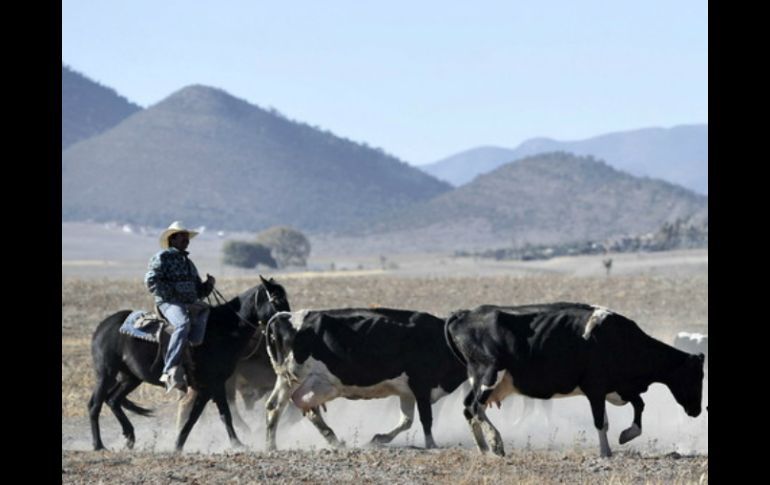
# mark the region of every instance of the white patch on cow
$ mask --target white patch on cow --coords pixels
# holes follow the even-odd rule
[[[582,336],[587,341],[593,328],[602,323],[605,318],[612,313],[612,311],[602,306],[592,305],[594,307],[594,311],[588,320],[586,324],[585,330]]]
[[[292,388],[292,401],[299,407],[304,410],[317,406],[339,397],[344,397],[350,399],[373,399],[382,398],[394,395],[401,396],[414,396],[408,385],[408,376],[404,373],[394,378],[383,381],[371,386],[364,386],[346,385],[335,375],[330,371],[324,363],[311,357],[304,364],[298,364],[293,361],[293,352],[291,356],[292,364],[291,370],[298,378],[297,382]]]
[[[619,394],[615,392],[614,392],[607,394],[605,398],[607,402],[609,402],[614,405],[618,406],[622,406],[626,404],[628,402],[624,400],[623,400]]]
[[[438,386],[438,387],[431,389],[430,395],[431,403],[436,403],[439,399],[448,394],[441,386]]]

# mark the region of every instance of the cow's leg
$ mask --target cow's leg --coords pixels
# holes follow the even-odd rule
[[[306,416],[326,440],[329,445],[335,448],[344,448],[345,444],[338,439],[333,431],[325,422],[322,417],[319,407],[314,407],[307,411]]]
[[[473,389],[466,397],[464,401],[465,407],[464,415],[468,421],[477,446],[482,453],[488,452],[491,448],[492,452],[499,456],[504,456],[504,449],[501,437],[498,431],[489,420],[485,412],[485,408],[493,390],[496,382],[496,374],[493,369],[488,368],[482,373],[476,373],[472,379],[473,383]]]
[[[233,427],[231,411],[228,404],[224,384],[220,384],[214,389],[212,397],[219,412],[220,418],[225,425],[231,446],[235,448],[244,448],[243,443],[239,440]]]
[[[192,428],[200,416],[206,404],[211,397],[210,393],[206,390],[199,390],[196,394],[188,417],[178,434],[175,447],[176,451],[181,451]]]
[[[623,444],[641,435],[642,433],[642,413],[644,409],[644,403],[640,395],[634,395],[629,400],[633,407],[634,411],[634,417],[632,425],[628,428],[622,431],[619,438],[619,443]]]
[[[118,420],[122,428],[123,435],[126,439],[126,445],[128,449],[132,449],[135,443],[135,438],[134,429],[130,421],[123,410],[121,405],[123,400],[126,396],[140,385],[142,381],[132,376],[124,375],[125,379],[119,384],[117,388],[111,392],[106,402]]]
[[[276,450],[276,432],[279,419],[289,400],[290,395],[289,390],[283,383],[282,379],[278,378],[275,386],[272,392],[266,402],[266,451],[272,451]]]
[[[603,457],[609,457],[612,455],[607,436],[609,425],[606,412],[605,395],[600,393],[588,396],[595,426],[598,432],[600,447],[600,455]]]
[[[425,448],[428,449],[436,448],[436,444],[432,436],[432,411],[429,390],[427,393],[423,392],[420,393],[416,396],[418,412],[423,429],[425,438]],[[427,386],[422,388],[424,389],[430,389]]]
[[[489,420],[485,412],[488,400],[497,384],[497,371],[492,367],[488,367],[483,371],[480,389],[480,395],[477,400],[477,416],[480,422],[481,427],[493,453],[499,456],[505,456],[503,441],[499,432]]]
[[[478,448],[481,453],[486,453],[489,449],[482,433],[480,424],[476,416],[478,407],[476,400],[476,395],[478,379],[471,377],[472,388],[463,400],[464,407],[463,414],[471,430],[473,436]]]
[[[410,428],[413,422],[414,415],[415,399],[413,395],[404,395],[399,396],[400,402],[400,410],[401,414],[399,423],[394,429],[387,433],[383,434],[376,434],[371,441],[372,444],[383,444],[391,442],[398,434]]]
[[[490,443],[490,447],[493,453],[501,457],[505,456],[503,441],[499,432],[487,417],[483,405],[479,410],[478,417],[487,442]]]
[[[100,434],[99,417],[103,403],[105,402],[109,390],[115,383],[114,375],[109,375],[104,371],[98,378],[91,397],[88,404],[89,412],[89,416],[92,434],[92,442],[94,450],[101,450],[105,449]]]
[[[225,388],[226,396],[233,422],[237,426],[247,432],[250,432],[250,428],[242,418],[237,408],[236,401],[236,385],[237,375],[233,374],[225,383]]]

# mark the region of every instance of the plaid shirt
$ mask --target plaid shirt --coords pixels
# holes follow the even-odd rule
[[[195,266],[187,256],[190,253],[171,247],[155,254],[150,260],[144,280],[145,284],[154,295],[156,303],[176,303],[191,304],[206,296],[213,290],[202,282]]]

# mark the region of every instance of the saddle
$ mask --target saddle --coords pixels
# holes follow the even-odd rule
[[[161,332],[166,332],[169,336],[173,331],[173,327],[166,319],[156,305],[153,312],[137,311],[130,313],[119,329],[120,332],[130,336],[155,343],[159,343],[161,339]]]
[[[119,329],[120,333],[161,345],[167,342],[174,330],[174,328],[165,317],[156,304],[153,312],[135,311],[129,314]],[[188,378],[188,384],[195,386],[192,380],[193,376],[193,363],[191,347],[197,347],[203,341],[195,343],[188,340],[183,348],[182,355],[181,364]],[[207,307],[204,303],[191,305],[190,310],[194,319],[199,312],[206,311]],[[166,334],[165,339],[163,334]]]
[[[137,338],[156,343],[161,342],[161,333],[164,332],[170,336],[173,332],[174,328],[165,317],[156,304],[153,312],[147,312],[139,310],[129,314],[119,329],[121,333]],[[201,303],[197,303],[190,306],[190,311],[193,315],[193,319],[199,313],[207,310],[208,305]],[[197,346],[203,342],[190,342],[190,345]],[[204,326],[208,323],[204,321]]]

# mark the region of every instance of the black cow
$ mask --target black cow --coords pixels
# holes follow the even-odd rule
[[[276,386],[267,402],[267,449],[275,449],[275,429],[282,410],[290,398],[310,419],[332,446],[341,445],[332,431],[322,420],[317,408],[326,402],[339,397],[354,399],[373,399],[396,395],[400,398],[401,420],[392,431],[373,436],[372,443],[388,443],[413,423],[415,401],[425,436],[425,447],[436,447],[431,433],[432,417],[431,404],[457,388],[467,377],[465,369],[455,358],[447,346],[443,334],[443,320],[426,313],[385,308],[369,309],[354,308],[318,311],[284,312],[275,315],[268,324],[266,333],[269,353],[277,375]]]
[[[453,313],[446,321],[446,335],[449,346],[466,365],[473,390],[466,396],[464,413],[480,451],[489,451],[485,436],[495,454],[504,455],[503,445],[498,431],[489,421],[484,412],[485,405],[490,402],[499,402],[512,392],[542,399],[582,394],[588,398],[599,437],[601,456],[611,456],[606,433],[608,428],[604,400],[619,405],[631,402],[634,408],[634,424],[620,434],[621,445],[641,434],[641,416],[644,404],[640,396],[653,381],[665,384],[688,415],[695,417],[701,413],[704,356],[687,354],[647,335],[631,320],[605,308],[577,303],[555,303],[549,304],[506,307],[488,305]]]
[[[242,446],[233,428],[230,411],[225,394],[225,382],[233,372],[239,355],[261,325],[278,311],[290,309],[284,288],[271,279],[267,281],[260,276],[262,283],[248,290],[224,304],[211,308],[203,343],[191,349],[192,368],[188,369],[191,389],[196,391],[194,401],[176,440],[176,449],[181,450],[192,428],[209,400],[213,399],[227,430],[232,446]],[[102,405],[106,402],[120,423],[129,448],[135,444],[134,429],[123,409],[147,415],[149,411],[135,404],[126,397],[143,382],[161,386],[160,378],[163,362],[157,343],[142,340],[120,333],[119,328],[132,310],[122,310],[108,317],[99,324],[92,337],[92,353],[97,383],[88,404],[94,450],[104,449],[100,434],[99,417]]]

